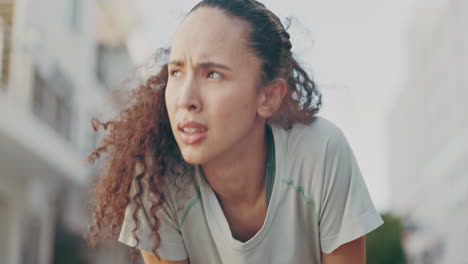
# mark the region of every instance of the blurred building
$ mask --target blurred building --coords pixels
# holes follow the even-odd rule
[[[464,0],[450,0],[444,7],[421,9],[414,17],[409,33],[408,66],[408,76],[404,90],[397,100],[390,117],[389,130],[390,128],[392,209],[403,218],[406,224],[405,245],[409,264],[430,263],[453,264],[466,263],[468,256],[466,248],[468,241],[468,107],[466,101],[468,90],[468,2]]]
[[[122,245],[111,243],[96,250],[83,253],[76,248],[82,248],[81,234],[87,231],[90,220],[88,206],[90,177],[93,171],[85,165],[86,156],[96,144],[96,136],[91,128],[90,119],[100,113],[106,95],[116,79],[132,64],[125,43],[125,35],[128,31],[128,23],[123,27],[110,15],[106,5],[99,4],[106,1],[78,0],[55,1],[51,0],[0,0],[0,206],[0,264],[20,264],[74,263],[71,258],[80,259],[84,263],[128,263],[128,254]],[[111,39],[95,28],[106,28],[105,33],[114,32]]]

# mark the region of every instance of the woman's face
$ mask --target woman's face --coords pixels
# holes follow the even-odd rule
[[[172,44],[169,66],[169,77],[166,89],[166,103],[172,130],[178,145],[185,160],[192,164],[204,164],[236,148],[240,147],[259,120],[257,112],[259,101],[259,82],[261,74],[261,62],[251,49],[247,47],[248,31],[247,24],[239,19],[230,17],[220,10],[215,8],[203,7],[190,14],[179,27]]]

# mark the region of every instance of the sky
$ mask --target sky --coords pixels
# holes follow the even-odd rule
[[[408,27],[415,9],[423,5],[444,5],[448,0],[395,0],[391,1],[375,0],[357,0],[353,1],[339,0],[316,1],[306,0],[267,0],[262,2],[284,21],[286,17],[292,17],[290,31],[294,54],[311,74],[322,93],[324,105],[320,114],[337,124],[344,132],[354,151],[373,201],[378,210],[385,211],[390,208],[391,203],[388,143],[387,117],[393,106],[394,102],[405,83],[407,35]],[[190,0],[166,1],[140,0],[138,8],[140,15],[137,28],[129,40],[131,55],[139,63],[144,63],[152,52],[159,47],[170,45],[173,35],[184,16],[197,1]]]

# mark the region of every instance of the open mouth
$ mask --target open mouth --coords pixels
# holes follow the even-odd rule
[[[206,131],[206,129],[196,128],[189,128],[185,127],[181,129],[183,130],[182,131],[187,134],[192,134],[201,133],[205,131]]]
[[[187,122],[179,125],[178,128],[181,133],[180,132],[181,140],[186,144],[196,144],[201,142],[206,139],[207,135],[208,128],[204,125],[199,123],[193,122]]]

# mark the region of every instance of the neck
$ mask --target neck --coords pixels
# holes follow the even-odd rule
[[[256,123],[252,130],[237,144],[228,151],[215,159],[207,163],[202,165],[203,171],[208,182],[223,204],[254,204],[260,199],[265,196],[265,179],[264,181],[266,154],[265,129],[265,121]]]

